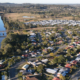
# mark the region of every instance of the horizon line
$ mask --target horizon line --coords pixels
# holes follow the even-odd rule
[[[4,4],[8,3],[12,4],[10,3],[15,4],[57,4],[55,5],[60,4],[65,5],[65,4],[69,5],[67,4],[74,4],[75,5],[80,4],[80,3],[16,3],[12,2],[14,3],[10,2],[0,2],[0,3],[4,3]]]

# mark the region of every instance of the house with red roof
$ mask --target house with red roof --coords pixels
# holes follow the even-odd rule
[[[78,63],[76,62],[78,61],[74,60],[70,62],[72,65],[76,65]]]
[[[57,77],[55,77],[51,80],[61,80]]]
[[[77,55],[77,57],[80,56],[80,51]]]
[[[69,63],[64,66],[67,68],[71,68],[72,65]]]
[[[40,80],[35,77],[28,77],[30,76],[26,77],[26,80]]]
[[[71,45],[68,47],[72,48],[75,46]]]
[[[66,50],[70,48],[68,47],[65,48]]]

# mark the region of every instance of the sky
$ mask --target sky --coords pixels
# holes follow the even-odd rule
[[[13,3],[34,3],[37,4],[35,3],[46,4],[80,4],[80,0],[0,0],[0,3],[8,3],[6,2]]]

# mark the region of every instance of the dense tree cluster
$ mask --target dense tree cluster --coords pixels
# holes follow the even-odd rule
[[[18,20],[14,22],[15,21],[9,21],[5,18],[3,18],[3,21],[6,29],[9,30],[17,30],[22,29],[26,29],[32,27],[30,25],[26,25],[23,23],[18,21]]]
[[[2,51],[3,49],[2,54],[6,56],[7,56],[19,54],[20,55],[21,54],[21,50],[26,48],[24,47],[27,46],[27,35],[23,35],[15,34],[8,34],[6,38],[3,40],[1,44],[2,44],[1,47]]]

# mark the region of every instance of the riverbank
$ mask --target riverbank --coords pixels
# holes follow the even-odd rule
[[[7,29],[5,29],[3,21],[1,15],[0,18],[0,31],[5,31]],[[1,47],[1,43],[2,41],[6,36],[7,35],[6,32],[0,32],[0,49]]]
[[[0,47],[1,49],[1,44],[2,40],[6,37],[0,37]]]

